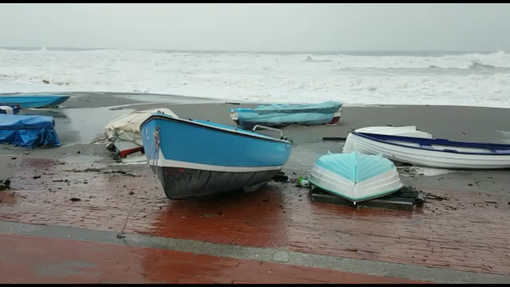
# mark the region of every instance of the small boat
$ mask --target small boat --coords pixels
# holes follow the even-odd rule
[[[367,155],[357,152],[350,153],[335,154],[329,153],[317,159],[311,173],[309,181],[313,186],[332,194],[346,199],[356,203],[385,196],[400,190],[403,186],[396,168],[393,162],[379,155]]]
[[[17,105],[20,109],[29,108],[34,108],[55,107],[63,103],[69,99],[69,96],[53,95],[17,95],[15,96],[0,96],[0,106],[8,106]]]
[[[234,127],[195,119],[183,119],[164,114],[154,114],[141,125],[144,150],[150,166],[161,182],[166,195],[170,199],[181,199],[211,195],[224,192],[239,190],[250,192],[257,190],[278,173],[288,161],[291,152],[292,142],[284,137],[281,130],[268,127],[255,126],[252,132]],[[260,127],[281,133],[280,138],[276,138],[255,132]]]
[[[104,133],[107,140],[107,148],[115,151],[117,156],[121,158],[124,158],[129,155],[136,152],[144,152],[143,145],[141,136],[140,125],[153,114],[156,113],[166,114],[178,118],[178,117],[172,110],[165,108],[159,109],[152,109],[140,111],[135,111],[119,117],[115,119],[106,125]]]
[[[17,105],[7,105],[5,106],[0,106],[0,114],[2,114],[15,115],[19,113],[20,109],[21,108]]]
[[[268,106],[262,105],[255,109],[241,108],[230,109],[230,115],[232,120],[243,129],[250,129],[257,125],[262,125],[272,127],[281,127],[294,124],[307,125],[332,124],[337,123],[340,119],[341,115],[342,103],[332,101],[315,104],[273,104]]]
[[[345,143],[344,152],[357,151],[366,154],[380,154],[385,157],[394,161],[412,164],[418,166],[437,168],[454,169],[503,169],[510,168],[510,145],[504,144],[480,143],[451,141],[446,139],[438,139],[434,138],[428,133],[414,130],[414,132],[408,130],[408,134],[393,134],[388,130],[386,134],[376,131],[369,132],[359,129],[350,133],[347,138]]]
[[[365,127],[356,129],[357,132],[362,133],[366,133],[388,135],[403,136],[408,137],[429,138],[429,139],[433,138],[431,134],[421,131],[417,130],[417,126],[404,126],[400,127],[386,126],[373,126],[371,127]],[[352,133],[349,133],[346,139],[345,143],[343,147],[343,153],[349,153],[355,151],[354,143],[357,142],[351,138],[353,137]]]
[[[8,115],[4,114],[0,114],[0,144],[9,144],[22,147],[32,148],[40,146],[47,146],[60,147],[61,145],[57,134],[55,130],[55,121],[53,117],[45,116]]]
[[[21,162],[21,158],[17,156],[13,155],[0,155],[0,181],[5,181],[11,179],[19,169]]]

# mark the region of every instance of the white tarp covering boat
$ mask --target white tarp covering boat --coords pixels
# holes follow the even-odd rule
[[[400,162],[426,167],[452,169],[499,169],[510,168],[510,145],[506,144],[477,143],[469,142],[459,142],[442,139],[435,139],[430,134],[416,130],[409,127],[387,127],[384,129],[371,128],[357,129],[348,135],[343,151],[347,153],[357,151],[366,154],[380,154],[389,159]]]
[[[316,161],[311,173],[309,181],[312,185],[332,194],[349,200],[355,203],[385,196],[400,190],[403,186],[394,163],[380,155],[368,155],[356,152],[351,153],[335,154],[329,153],[321,157]]]
[[[179,117],[171,110],[167,108],[159,108],[153,109],[139,111],[135,111],[119,117],[109,123],[105,127],[105,134],[107,141],[107,147],[116,150],[119,156],[123,158],[132,153],[139,151],[143,151],[143,145],[141,137],[140,125],[152,115],[155,113],[162,113],[177,118]]]

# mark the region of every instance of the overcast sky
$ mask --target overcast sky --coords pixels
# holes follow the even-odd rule
[[[131,49],[229,50],[258,51],[388,51],[418,50],[423,51],[483,51],[510,50],[510,4],[505,4],[0,4],[0,47],[118,48]]]

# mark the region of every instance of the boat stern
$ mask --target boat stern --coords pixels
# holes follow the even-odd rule
[[[330,124],[335,124],[339,122],[341,117],[342,107],[340,106],[338,110],[333,114],[333,118],[332,119],[329,123]]]

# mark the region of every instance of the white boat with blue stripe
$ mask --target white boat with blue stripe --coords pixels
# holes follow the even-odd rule
[[[402,132],[402,127],[393,127],[393,131],[400,131],[397,133],[393,132],[389,127],[383,131],[379,129],[367,128],[358,129],[350,133],[347,138],[343,151],[348,152],[357,151],[366,154],[379,154],[391,160],[426,167],[452,169],[505,169],[510,168],[510,145],[506,144],[483,143],[451,141],[446,139],[438,139],[425,132],[417,131],[415,127],[414,133],[407,129]]]
[[[356,152],[336,154],[329,153],[317,159],[311,173],[309,180],[313,187],[316,187],[324,191],[351,201],[355,203],[386,196],[399,190],[403,187],[397,170],[393,162],[379,155],[367,155],[354,151]]]
[[[281,130],[258,126],[254,127],[253,131],[242,130],[235,127],[199,120],[177,118],[169,115],[156,113],[151,116],[141,124],[143,143],[145,152],[151,167],[162,183],[166,196],[170,199],[180,199],[196,197],[243,189],[252,191],[262,186],[282,169],[290,157],[292,142],[283,137]],[[275,138],[254,131],[260,128],[264,128],[280,132],[280,138]]]

